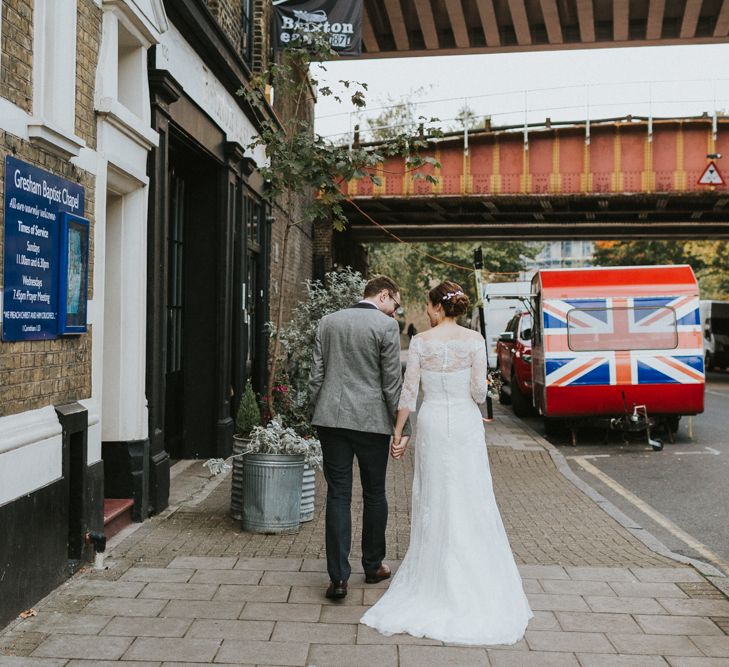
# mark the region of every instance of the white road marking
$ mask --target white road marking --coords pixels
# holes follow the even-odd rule
[[[729,392],[721,392],[705,389],[705,393],[723,398],[729,398]]]
[[[722,453],[714,448],[708,447],[704,447],[705,451],[695,451],[697,450],[690,451],[674,451],[670,453],[677,455],[694,455],[698,454],[703,455],[709,454],[710,455],[719,455]]]
[[[720,455],[721,453],[720,451],[708,446],[704,448],[706,449],[706,450],[715,455]]]
[[[612,456],[609,454],[599,454],[595,455],[587,455],[577,456],[579,455],[566,456],[567,459],[580,459],[589,460],[601,458],[608,458]]]
[[[725,574],[729,574],[729,564],[724,561],[716,554],[703,544],[687,533],[640,498],[601,471],[582,457],[575,456],[573,460],[585,470],[600,480],[615,492],[620,495],[655,522],[664,528],[675,537],[683,542],[704,558],[720,568]]]

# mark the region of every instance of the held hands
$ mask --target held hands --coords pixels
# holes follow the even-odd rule
[[[398,460],[402,459],[406,450],[410,437],[411,436],[405,436],[398,434],[392,435],[390,452],[393,459]]]

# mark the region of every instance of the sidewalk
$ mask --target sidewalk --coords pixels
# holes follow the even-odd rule
[[[327,583],[323,541],[324,484],[318,479],[316,517],[293,536],[268,536],[243,533],[228,514],[230,476],[210,480],[200,461],[178,463],[174,468],[171,505],[162,515],[126,530],[109,550],[106,571],[85,570],[37,604],[37,617],[11,623],[0,635],[0,665],[85,667],[117,664],[138,667],[221,663],[241,665],[424,667],[429,665],[558,666],[729,666],[729,601],[714,583],[726,590],[726,580],[673,559],[662,546],[573,475],[557,450],[497,406],[496,421],[486,427],[496,495],[535,616],[523,641],[512,647],[457,647],[407,636],[384,637],[357,622],[365,609],[379,597],[388,584],[367,585],[354,573],[345,603],[332,603],[322,596]],[[396,566],[408,547],[412,452],[401,462],[390,462],[388,476],[389,502],[388,561]],[[355,489],[353,563],[359,573],[359,489]]]

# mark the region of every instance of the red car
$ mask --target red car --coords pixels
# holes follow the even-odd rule
[[[531,346],[532,316],[527,312],[516,313],[509,322],[506,329],[499,337],[497,344],[497,364],[502,380],[502,386],[500,392],[500,401],[505,404],[510,402],[516,416],[526,416],[531,411],[533,387],[532,383]]]

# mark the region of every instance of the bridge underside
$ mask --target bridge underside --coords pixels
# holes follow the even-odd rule
[[[546,197],[534,195],[482,196],[429,196],[402,198],[381,196],[369,198],[357,197],[356,204],[346,203],[345,207],[354,239],[359,242],[394,241],[393,235],[408,241],[439,241],[481,239],[531,240],[568,239],[706,239],[729,238],[729,197],[726,192],[679,193],[587,196],[583,195]]]

